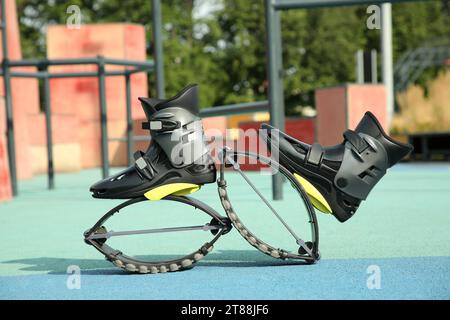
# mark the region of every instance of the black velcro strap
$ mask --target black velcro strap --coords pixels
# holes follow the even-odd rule
[[[134,154],[135,163],[135,167],[138,172],[147,178],[147,179],[152,180],[152,179],[154,175],[154,171],[152,167],[145,158],[143,152],[141,151],[136,151]]]
[[[350,142],[354,148],[358,153],[362,153],[367,147],[369,147],[368,143],[359,135],[355,132],[351,130],[346,130],[343,135],[346,141]]]
[[[323,153],[323,149],[321,145],[317,143],[313,143],[315,144],[312,144],[308,154],[307,157],[308,164],[309,163],[318,166],[319,166]]]
[[[142,124],[142,129],[146,130],[161,131],[169,131],[174,130],[181,127],[181,123],[179,121],[165,120],[150,120],[152,121],[144,122]]]

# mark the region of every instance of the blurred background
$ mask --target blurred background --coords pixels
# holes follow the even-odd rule
[[[265,99],[267,95],[266,77],[265,24],[264,2],[240,0],[162,0],[162,11],[166,82],[167,96],[173,95],[188,83],[196,82],[201,85],[201,106],[210,106]],[[286,11],[281,13],[282,25],[284,69],[287,74],[285,81],[286,111],[288,115],[301,115],[307,108],[314,108],[314,90],[321,87],[356,81],[355,54],[358,49],[380,51],[380,32],[376,29],[368,29],[364,22],[368,17],[367,6],[350,6],[352,7]],[[392,9],[393,23],[393,49],[394,63],[399,61],[404,54],[420,47],[432,47],[450,44],[450,2],[444,0],[394,4]],[[21,42],[24,58],[46,57],[46,28],[50,25],[66,23],[68,1],[17,0],[17,7],[20,24]],[[143,24],[146,30],[146,45],[148,58],[152,57],[151,23],[150,19],[151,1],[143,0],[121,1],[117,0],[70,1],[70,5],[79,5],[82,15],[82,23],[101,23],[124,22]],[[426,98],[430,92],[430,86],[449,85],[444,66],[427,68],[413,83],[413,87],[402,94],[398,102],[399,110],[407,109],[407,97],[419,90]],[[403,124],[397,130],[449,129],[450,122],[438,117],[433,117],[435,122],[417,120],[416,126]],[[442,112],[450,107],[447,101],[437,101],[433,103]],[[422,115],[426,117],[429,108],[424,107]],[[150,93],[155,94],[154,86],[150,84]],[[410,109],[419,107],[411,104]]]
[[[265,2],[240,0],[162,0],[158,6],[160,22],[155,24],[152,0],[70,0],[5,0],[9,59],[35,61],[26,65],[11,65],[11,101],[15,134],[17,175],[20,180],[53,170],[57,172],[74,171],[102,166],[105,177],[109,166],[123,166],[130,162],[132,149],[145,149],[149,135],[139,128],[144,116],[137,100],[137,96],[172,96],[191,82],[200,84],[200,108],[260,102],[267,108],[250,112],[205,117],[205,128],[219,129],[219,134],[235,142],[242,140],[237,129],[257,129],[261,122],[270,121],[269,107],[268,51]],[[449,155],[450,107],[450,48],[450,2],[445,0],[392,3],[393,105],[385,101],[389,91],[383,85],[381,10],[379,5],[357,5],[280,11],[281,23],[282,64],[280,74],[283,83],[284,107],[275,104],[273,111],[280,108],[287,118],[284,126],[287,133],[308,143],[316,141],[328,145],[340,142],[342,130],[355,125],[366,109],[374,112],[384,127],[399,140],[413,143],[416,150],[411,159],[428,160],[447,160]],[[47,64],[50,59],[89,59],[100,56],[154,65],[155,49],[155,25],[161,37],[161,69],[165,79],[163,89],[159,89],[155,68],[129,77],[130,83],[122,77],[106,77],[104,98],[105,116],[99,114],[102,103],[99,80],[93,77],[50,78],[47,98],[45,82],[22,74],[33,72],[53,72],[61,73],[98,71],[96,64],[58,65]],[[129,67],[122,65],[106,65],[106,72],[126,72]],[[2,166],[6,169],[7,139],[2,134],[3,146]],[[0,128],[5,133],[7,114],[0,112]],[[47,122],[53,123],[51,142],[46,139]],[[130,104],[131,122],[128,118],[126,102]],[[107,129],[103,128],[102,117],[107,119]],[[47,100],[51,114],[45,114]],[[252,151],[257,151],[257,147],[247,146]]]

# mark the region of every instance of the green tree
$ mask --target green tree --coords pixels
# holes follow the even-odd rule
[[[365,39],[363,35],[362,19],[353,7],[337,9],[315,9],[307,11],[293,11],[282,16],[283,30],[282,28],[283,44],[290,44],[284,46],[285,90],[287,94],[286,105],[288,112],[295,112],[300,105],[314,105],[313,96],[316,88],[354,81],[355,77],[355,67],[354,57],[357,50],[365,46]]]
[[[450,45],[450,1],[437,1],[423,2],[398,4],[393,7],[393,45],[394,61],[398,60],[402,54],[411,49],[424,46],[428,46],[441,45],[445,44]],[[427,94],[427,83],[437,75],[442,69],[442,67],[433,67],[425,70],[416,83],[423,87]]]
[[[212,54],[204,50],[204,43],[193,36],[194,23],[205,23],[201,21],[194,21],[192,17],[193,0],[189,1],[183,0],[162,1],[163,23],[164,55],[166,78],[166,87],[167,95],[172,95],[189,83],[195,82],[201,84],[201,94],[200,101],[203,106],[210,106],[214,104],[217,98],[217,93],[221,92],[213,79],[222,77],[220,66],[213,62]],[[121,22],[139,23],[145,26],[147,32],[148,52],[148,58],[151,59],[151,0],[129,0],[125,1],[115,0],[102,1],[98,0],[78,0],[74,1],[54,0],[50,1],[32,0],[17,0],[17,4],[20,21],[20,30],[22,38],[23,57],[28,58],[42,58],[46,56],[45,35],[45,28],[51,24],[64,24],[68,16],[66,12],[69,5],[78,5],[82,13],[82,23]],[[150,77],[150,88],[155,88],[153,77]]]
[[[167,95],[173,94],[188,83],[196,82],[201,85],[201,105],[207,106],[267,99],[266,58],[264,0],[221,0],[222,7],[203,18],[195,18],[192,14],[193,8],[204,2],[218,3],[212,0],[163,0],[162,4],[163,20],[164,58],[166,77]],[[350,6],[352,7],[286,11],[282,13],[283,62],[286,106],[287,114],[296,114],[304,105],[314,106],[314,90],[320,87],[355,81],[355,54],[358,49],[379,49],[379,30],[367,30],[366,23],[367,17],[366,6]],[[65,23],[67,16],[66,10],[68,5],[77,4],[81,9],[84,23],[117,22],[130,22],[143,24],[147,30],[148,58],[151,59],[151,0],[46,0],[17,0],[24,57],[45,57],[45,28],[48,24]],[[449,2],[445,0],[433,0],[393,5],[394,61],[407,50],[425,45],[431,38],[450,38]],[[424,85],[437,71],[432,69],[423,75],[418,81]],[[154,88],[154,79],[150,76],[150,88]]]

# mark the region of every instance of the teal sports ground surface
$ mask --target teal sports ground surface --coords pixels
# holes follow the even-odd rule
[[[219,240],[212,253],[190,270],[164,274],[130,275],[116,268],[82,240],[82,233],[118,202],[92,199],[88,191],[89,185],[99,179],[100,170],[90,170],[74,174],[58,174],[56,178],[57,190],[46,191],[46,177],[42,176],[20,183],[20,195],[12,201],[0,204],[0,299],[450,299],[450,163],[432,164],[401,164],[393,168],[376,187],[354,217],[343,225],[332,217],[319,213],[321,259],[315,266],[275,260],[255,250],[234,230]],[[263,232],[277,233],[265,214],[259,213],[258,204],[244,189],[244,183],[236,173],[227,173],[230,191],[235,193],[233,205],[251,214]],[[149,252],[141,241],[134,243],[139,253],[160,257],[180,248],[196,249],[186,233],[181,240],[159,241]],[[155,214],[148,212],[142,224],[152,221],[157,224],[164,220],[174,223],[170,210],[165,209],[166,201],[152,203]],[[193,195],[222,212],[217,194],[216,186],[212,184]],[[285,200],[277,205],[279,209],[295,213],[303,209],[300,199],[287,195]],[[68,266],[79,266],[81,273],[79,290],[68,286]],[[270,177],[251,173],[265,195],[270,196]],[[131,214],[121,218],[124,225],[140,226],[140,220]],[[181,220],[189,221],[190,216],[186,214]]]

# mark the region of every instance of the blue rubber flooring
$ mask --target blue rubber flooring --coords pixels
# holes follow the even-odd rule
[[[314,265],[280,261],[264,255],[254,249],[234,230],[218,241],[213,252],[192,269],[176,273],[138,275],[128,274],[105,261],[99,253],[83,243],[82,233],[104,213],[119,202],[92,199],[88,191],[89,185],[100,177],[99,170],[89,170],[78,173],[56,175],[57,190],[46,191],[46,177],[42,176],[20,183],[20,195],[12,201],[0,204],[0,299],[450,299],[450,163],[435,164],[401,164],[393,168],[376,187],[351,220],[342,225],[332,217],[318,213],[322,259]],[[236,196],[232,204],[257,215],[256,224],[264,232],[275,232],[273,227],[257,209],[257,203],[245,191],[240,176],[228,172],[227,179]],[[136,242],[136,246],[144,253],[157,256],[164,255],[183,245],[190,248],[190,239],[186,237],[182,243],[160,242],[154,251],[148,252],[143,244]],[[217,188],[212,185],[193,195],[222,212],[217,195]],[[253,174],[252,178],[256,179],[264,194],[270,195],[270,177]],[[280,205],[282,209],[297,210],[297,199],[287,197]],[[71,264],[79,267],[81,273],[79,279],[66,272]],[[164,210],[166,204],[162,201],[154,204],[156,210]],[[74,283],[79,284],[79,289],[73,287]],[[123,223],[132,223],[124,218]]]

